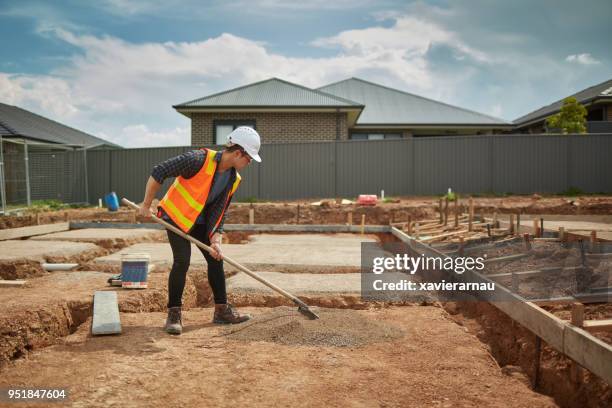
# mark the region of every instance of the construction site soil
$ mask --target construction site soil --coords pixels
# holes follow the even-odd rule
[[[157,311],[165,311],[167,303],[167,274],[151,273],[148,280],[149,289],[143,290],[125,290],[109,287],[106,281],[110,275],[102,272],[89,271],[45,273],[45,276],[29,279],[25,286],[16,288],[0,288],[0,360],[0,368],[9,362],[25,355],[30,351],[61,342],[63,337],[71,333],[91,315],[94,291],[105,290],[116,290],[118,295],[119,311],[127,313],[135,313]],[[202,270],[192,272],[188,275],[183,300],[185,307],[208,304],[210,300],[210,290],[204,274]]]
[[[256,223],[283,224],[343,224],[347,222],[347,213],[353,212],[353,221],[356,225],[361,222],[361,215],[366,215],[366,224],[386,225],[392,222],[406,222],[409,216],[414,220],[431,217],[438,213],[439,197],[403,197],[392,200],[400,202],[380,202],[377,206],[370,207],[353,204],[343,205],[334,200],[322,200],[320,205],[312,205],[312,201],[295,201],[256,203],[233,203],[225,223],[249,223],[249,208],[254,209]],[[475,214],[510,213],[537,214],[612,214],[612,196],[551,197],[534,196],[474,197]],[[72,209],[44,212],[23,211],[0,217],[0,229],[51,223],[70,220],[75,221],[95,220],[101,222],[120,222],[146,221],[139,217],[135,218],[134,212],[122,206],[118,212],[110,212],[105,209],[93,208]],[[467,211],[467,200],[460,200],[460,208],[463,213]]]
[[[609,385],[543,343],[538,392],[554,396],[554,400],[529,389],[534,376],[535,336],[488,303],[404,304],[395,305],[363,301],[359,295],[300,295],[308,305],[314,305],[322,320],[306,321],[286,298],[270,293],[229,293],[229,300],[256,317],[245,325],[231,327],[211,325],[211,292],[202,266],[191,266],[184,296],[184,334],[170,337],[162,329],[166,314],[168,266],[157,267],[149,275],[149,290],[117,290],[123,331],[120,336],[92,337],[90,332],[93,291],[116,290],[106,285],[108,274],[90,255],[73,257],[41,258],[46,261],[80,262],[80,271],[46,273],[37,261],[17,259],[2,272],[23,261],[25,270],[33,269],[24,288],[0,288],[0,387],[68,387],[70,397],[67,405],[76,407],[259,406],[293,405],[422,407],[429,406],[603,407],[612,406],[612,392]],[[428,218],[437,216],[437,199],[418,198],[374,207],[343,206],[332,203],[316,207],[301,202],[299,223],[344,224],[350,211],[356,225],[365,213],[367,225],[406,221],[409,216]],[[612,198],[586,197],[569,204],[560,198],[514,197],[501,199],[477,198],[477,210],[513,211],[525,209],[530,212],[573,214],[565,211],[612,211]],[[297,223],[297,203],[254,204],[256,223]],[[134,222],[134,213],[124,208],[114,214],[102,209],[69,209],[68,220]],[[512,261],[526,270],[540,265],[538,256],[557,258],[546,242],[536,242],[532,258]],[[248,223],[249,204],[233,205],[226,223]],[[611,317],[609,304],[585,305],[585,319]],[[106,248],[98,247],[96,257],[112,253],[138,240],[115,241]],[[545,307],[561,318],[569,319],[570,306],[563,304]],[[226,241],[248,243],[250,233],[226,233]],[[0,218],[0,226],[14,223],[32,221],[29,216]],[[517,253],[503,247],[489,257]],[[165,242],[163,234],[156,234],[149,242]],[[54,215],[41,215],[38,220],[53,221]],[[66,221],[62,211],[54,221]],[[379,240],[394,240],[382,233]],[[19,406],[42,406],[38,402]],[[20,278],[14,273],[6,279]]]
[[[180,336],[168,336],[161,328],[165,313],[121,314],[123,333],[119,336],[91,337],[88,324],[83,324],[60,344],[30,354],[28,358],[12,362],[8,374],[0,375],[0,387],[44,385],[48,387],[68,387],[69,393],[68,407],[119,407],[262,406],[348,406],[424,407],[429,406],[546,407],[556,406],[552,399],[532,391],[523,375],[517,372],[503,372],[478,340],[463,328],[449,320],[439,307],[393,307],[375,310],[347,311],[343,318],[326,323],[324,318],[315,322],[335,333],[344,330],[348,322],[374,322],[404,335],[381,342],[369,342],[360,346],[290,345],[261,340],[254,326],[249,326],[253,339],[243,333],[240,341],[227,336],[227,327],[210,324],[211,309],[193,309],[184,313],[184,333]],[[263,319],[287,312],[273,309],[247,308],[243,310]],[[299,321],[287,330],[303,330],[306,323]],[[19,406],[39,406],[34,403]]]
[[[460,303],[445,303],[443,306],[455,322],[465,327],[488,347],[492,355],[505,373],[520,372],[527,376],[530,382],[534,382],[537,357],[536,352],[536,336],[489,303],[483,302],[462,302]],[[539,379],[536,389],[545,394],[554,396],[556,403],[563,407],[612,407],[612,389],[606,382],[595,376],[552,348],[542,341],[539,374]],[[554,312],[561,312],[560,317],[565,313],[564,306]]]

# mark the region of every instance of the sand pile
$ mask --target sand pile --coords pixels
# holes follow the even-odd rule
[[[299,313],[295,308],[285,307],[278,307],[267,313],[257,316],[243,325],[236,327],[229,328],[223,335],[231,339],[248,342],[257,341],[263,341],[291,345],[350,347],[359,346],[375,342],[387,341],[402,337],[403,333],[400,329],[381,322],[376,322],[364,316],[357,311],[348,309],[329,309],[321,308],[313,309],[320,316],[320,320],[309,320]]]

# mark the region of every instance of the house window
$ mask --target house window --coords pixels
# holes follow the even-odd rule
[[[215,145],[225,145],[227,142],[227,138],[230,133],[238,127],[242,126],[246,126],[255,129],[255,120],[214,120],[213,123],[214,139]]]
[[[373,140],[394,139],[400,139],[402,136],[398,133],[351,133],[350,138],[352,140]]]
[[[604,119],[604,115],[603,108],[598,109],[589,110],[586,118],[587,121],[603,121]]]

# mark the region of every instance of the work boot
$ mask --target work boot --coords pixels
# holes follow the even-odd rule
[[[214,314],[213,323],[220,324],[235,324],[244,322],[250,319],[252,317],[247,314],[241,314],[236,310],[229,304],[216,304]]]
[[[165,326],[165,331],[170,334],[174,334],[178,335],[182,333],[181,306],[177,307],[170,307],[168,310],[168,315]]]

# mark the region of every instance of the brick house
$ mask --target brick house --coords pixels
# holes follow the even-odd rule
[[[334,140],[400,138],[418,136],[501,133],[512,129],[512,124],[496,118],[355,78],[349,79],[314,89],[275,78],[240,87],[173,106],[177,111],[191,119],[191,142],[193,146],[224,144],[226,136],[236,127],[244,125],[256,128],[262,136],[262,143],[275,143]]]
[[[580,91],[570,96],[574,98],[587,109],[587,133],[612,133],[612,79],[607,81]],[[545,133],[547,129],[546,126],[546,119],[559,112],[563,104],[564,98],[551,104],[538,109],[514,120],[515,128],[519,133]]]

